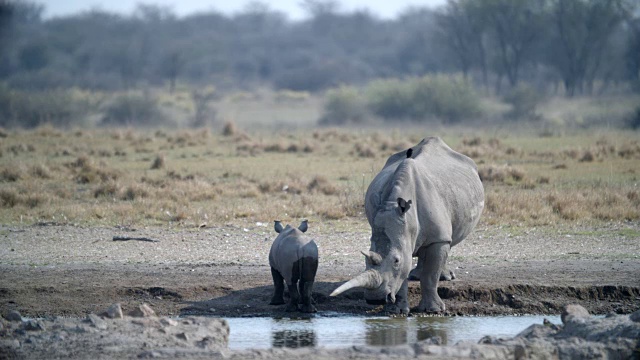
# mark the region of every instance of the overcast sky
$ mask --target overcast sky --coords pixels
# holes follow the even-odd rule
[[[149,0],[145,1],[129,0],[34,0],[45,6],[45,17],[63,16],[97,8],[108,11],[130,14],[138,3],[156,4],[170,7],[177,15],[182,16],[200,11],[215,10],[227,14],[232,14],[242,10],[250,0]],[[393,18],[410,6],[426,6],[433,7],[444,4],[447,0],[424,0],[420,1],[412,0],[338,0],[339,10],[348,12],[359,9],[368,9],[374,14],[383,18]],[[269,4],[270,9],[284,12],[294,21],[302,18],[306,15],[300,5],[301,0],[274,0],[262,2]]]

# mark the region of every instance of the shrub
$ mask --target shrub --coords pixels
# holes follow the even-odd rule
[[[104,115],[101,121],[101,125],[114,126],[118,126],[125,125],[129,126],[133,125],[150,126],[166,124],[166,119],[160,109],[156,100],[148,96],[137,94],[119,95],[110,103],[104,108]]]
[[[636,107],[636,108],[632,115],[628,118],[627,125],[631,128],[635,130],[640,129],[640,106],[638,107]]]
[[[365,90],[365,96],[367,104],[373,113],[385,119],[404,119],[412,117],[412,105],[413,97],[409,84],[396,79],[390,79],[388,80],[376,80],[370,83]]]
[[[356,88],[345,86],[327,91],[326,96],[323,115],[319,121],[320,125],[341,125],[349,123],[360,123],[364,121],[368,114],[365,104]]]
[[[479,97],[471,85],[460,76],[434,75],[402,81],[395,79],[374,81],[367,86],[365,93],[367,103],[372,112],[386,120],[403,119],[408,119],[416,121],[425,120],[429,118],[437,118],[449,123],[453,123],[472,118],[481,113]]]
[[[506,103],[512,106],[512,109],[507,113],[507,117],[514,120],[523,119],[535,119],[539,117],[536,113],[537,106],[543,101],[543,96],[532,87],[527,85],[519,85],[502,98]]]
[[[19,126],[26,128],[33,128],[43,124],[50,124],[58,126],[69,126],[78,123],[87,113],[87,106],[82,101],[74,99],[70,92],[65,90],[28,92],[17,90],[12,90],[5,86],[0,86],[0,126],[5,127]]]

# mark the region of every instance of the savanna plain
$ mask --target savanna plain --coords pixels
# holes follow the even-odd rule
[[[251,131],[229,122],[217,128],[184,130],[96,129],[60,130],[45,126],[30,130],[2,131],[0,166],[0,302],[4,311],[15,309],[25,316],[81,316],[102,311],[113,303],[121,303],[125,310],[146,302],[161,315],[252,316],[282,314],[285,308],[268,305],[272,290],[268,259],[275,219],[296,225],[303,219],[309,219],[309,232],[320,248],[320,265],[314,290],[316,305],[321,312],[376,314],[382,309],[367,305],[356,289],[334,298],[327,296],[334,288],[365,268],[360,250],[368,250],[370,230],[362,210],[365,189],[390,155],[412,146],[426,136],[440,135],[452,148],[475,159],[485,188],[485,209],[480,223],[470,237],[452,250],[449,262],[458,279],[440,283],[439,291],[449,315],[558,314],[566,303],[579,303],[593,313],[630,313],[640,308],[640,191],[638,187],[640,144],[634,131],[594,130],[542,136],[534,132],[493,131],[411,126],[394,128]],[[420,297],[419,283],[410,283],[410,305],[416,307]]]

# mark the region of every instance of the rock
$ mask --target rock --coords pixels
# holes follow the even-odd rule
[[[133,310],[128,313],[129,316],[136,317],[151,317],[156,316],[155,312],[145,303],[144,303]]]
[[[178,324],[178,322],[172,319],[168,318],[162,318],[160,321],[162,325],[169,326],[177,326]]]
[[[558,329],[549,326],[537,324],[533,324],[527,328],[516,335],[516,337],[529,339],[538,338],[543,338],[551,335],[555,333]]]
[[[14,310],[10,310],[5,316],[5,320],[6,319],[10,321],[17,321],[21,322],[22,321],[22,317],[20,313],[18,311]]]
[[[0,339],[0,349],[5,349],[3,350],[10,349],[16,349],[20,348],[20,341],[17,339]]]
[[[178,339],[180,339],[186,341],[188,341],[188,335],[186,333],[182,332],[175,335]]]
[[[121,319],[123,318],[123,314],[121,306],[119,303],[116,303],[112,305],[104,312],[101,315],[111,319]]]
[[[634,322],[640,322],[640,310],[639,310],[635,312],[631,314],[630,315],[630,320]]]
[[[564,325],[570,322],[583,322],[590,318],[590,314],[585,308],[580,305],[574,304],[569,305],[565,306],[561,315],[561,319]]]
[[[41,321],[31,319],[24,322],[23,325],[24,330],[31,331],[42,331],[46,330],[44,325]]]
[[[102,330],[106,330],[107,329],[107,325],[105,321],[101,318],[98,316],[94,314],[89,314],[86,319],[86,321],[90,322],[92,325],[98,329]]]

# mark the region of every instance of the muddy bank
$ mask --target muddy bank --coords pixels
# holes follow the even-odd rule
[[[3,310],[16,310],[29,317],[66,316],[82,316],[99,311],[118,301],[127,311],[144,302],[148,303],[161,315],[203,315],[224,317],[245,316],[268,316],[284,312],[285,306],[268,306],[273,290],[273,286],[268,266],[236,265],[154,265],[128,264],[116,265],[94,264],[90,265],[0,266],[0,300]],[[541,262],[525,262],[490,265],[458,262],[458,280],[440,283],[439,292],[447,307],[447,315],[559,314],[563,306],[569,303],[578,303],[594,314],[620,313],[627,314],[640,309],[640,266],[633,262],[590,261]],[[381,309],[364,303],[362,290],[351,290],[337,297],[328,296],[338,285],[360,270],[360,266],[321,266],[313,294],[318,311],[363,315],[378,313]],[[411,306],[417,306],[420,299],[420,284],[412,281],[409,294]],[[578,272],[581,278],[574,278]],[[515,276],[502,276],[507,273]]]

